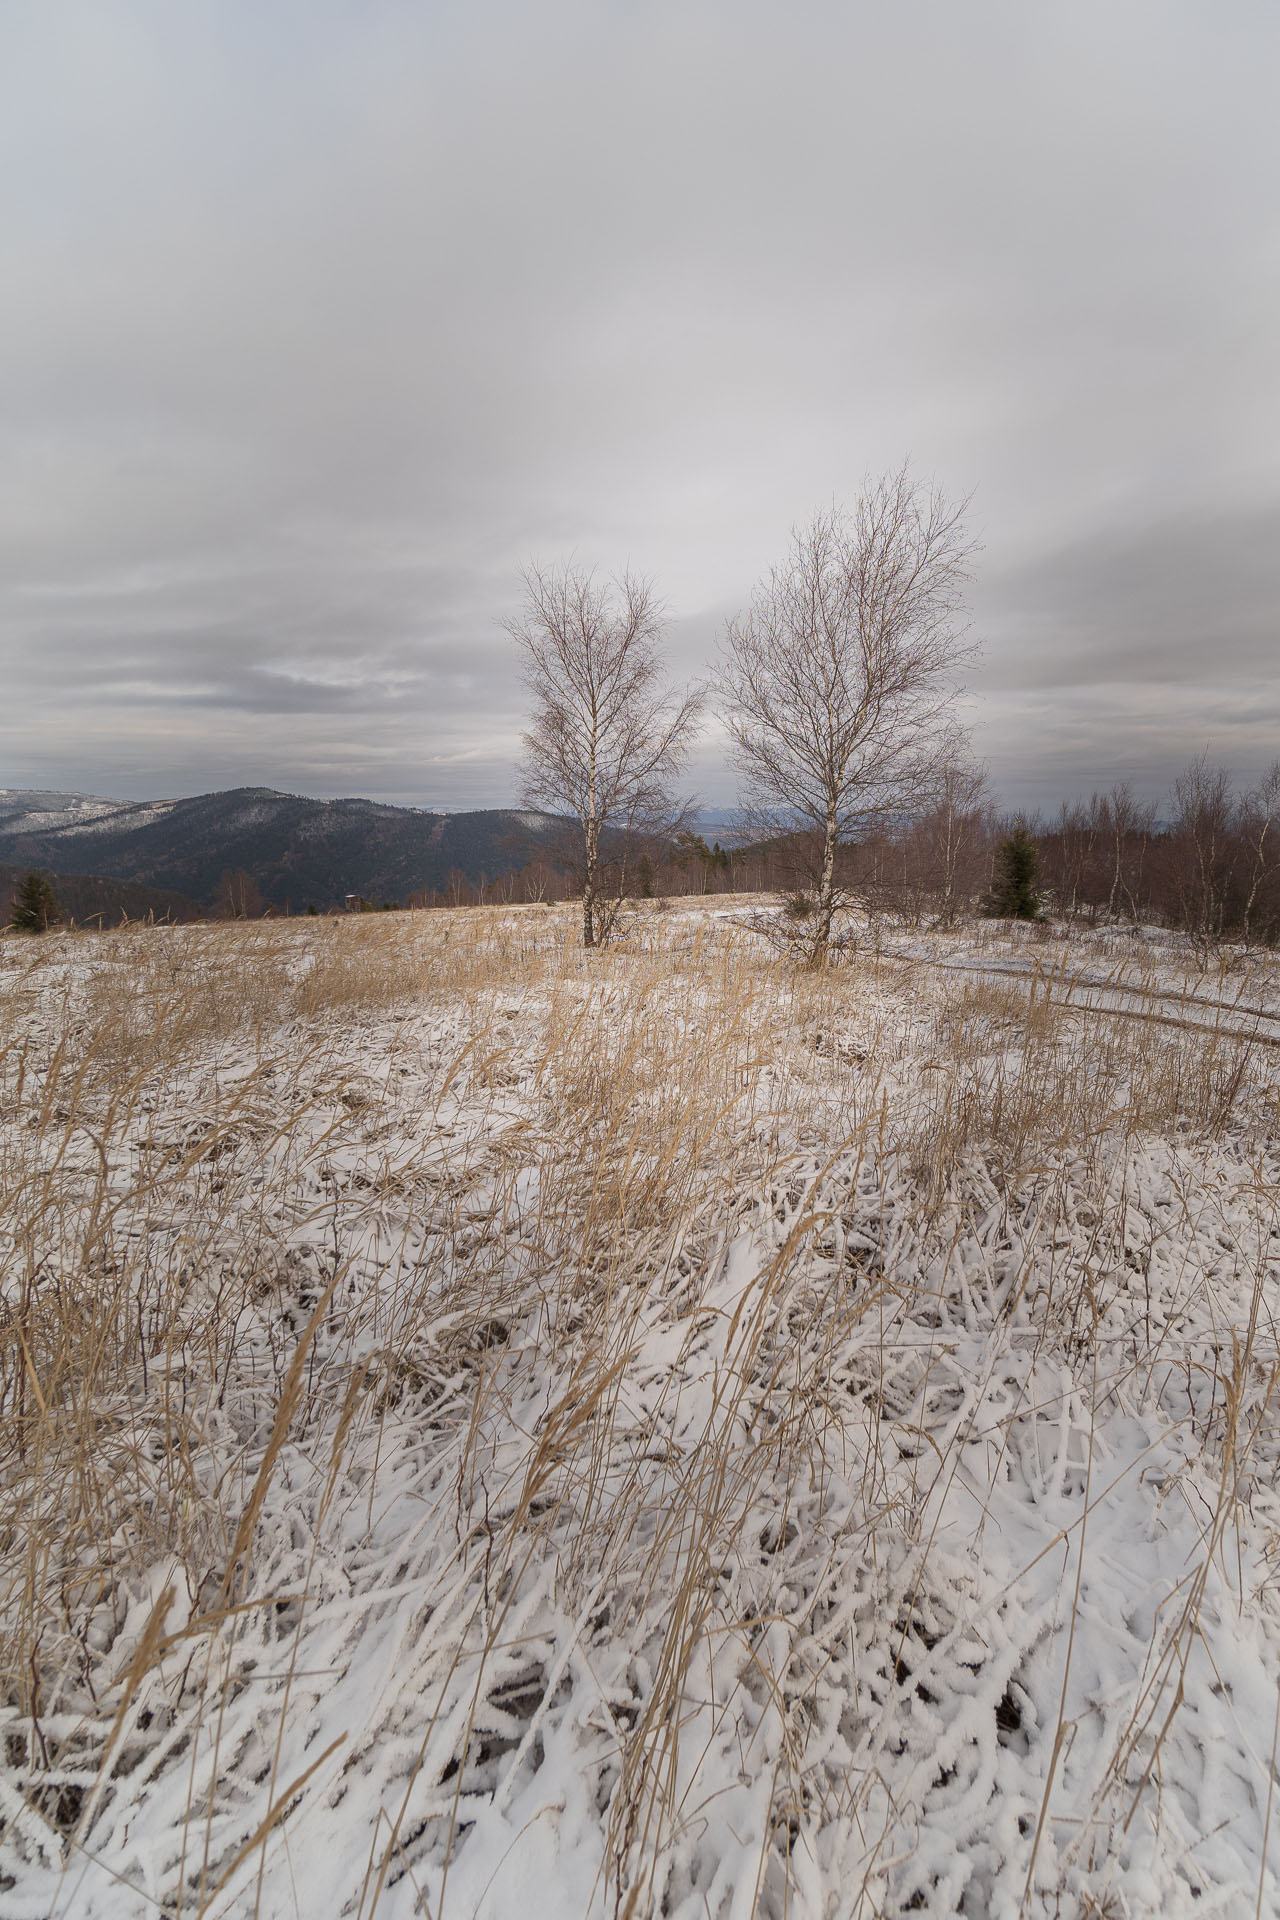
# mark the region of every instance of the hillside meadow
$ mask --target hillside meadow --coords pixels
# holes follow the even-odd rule
[[[572,905],[153,928],[0,940],[0,1914],[8,1920],[237,1916],[731,1920],[906,1915],[1108,1920],[1280,1912],[1280,1425],[1280,966],[1266,953],[1201,953],[1150,930],[859,927],[823,974],[793,970],[750,925],[750,905],[726,901],[636,915],[614,947],[583,954]]]

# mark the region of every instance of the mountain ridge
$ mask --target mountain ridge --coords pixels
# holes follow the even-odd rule
[[[127,801],[60,790],[0,788],[0,861],[59,873],[107,877],[186,895],[207,909],[215,908],[225,874],[246,872],[267,903],[278,910],[339,906],[348,895],[401,900],[413,893],[444,889],[455,872],[473,884],[515,871],[547,844],[560,825],[552,816],[507,807],[454,813],[394,806],[357,796],[321,801],[264,787],[243,787],[169,800]]]

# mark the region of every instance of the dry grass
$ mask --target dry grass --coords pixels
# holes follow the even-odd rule
[[[1052,984],[979,980],[951,988],[939,1004],[925,1077],[929,1088],[916,1150],[922,1185],[934,1198],[955,1181],[969,1155],[980,1152],[1006,1187],[1016,1187],[1048,1151],[1072,1151],[1095,1165],[1101,1149],[1141,1134],[1220,1136],[1231,1120],[1259,1048],[1246,1035],[1174,1026],[1154,996],[1139,999],[1137,1020],[1131,994],[1123,1017],[1084,1010],[1053,996]]]
[[[1107,1847],[1155,1794],[1209,1574],[1240,1534],[1277,1380],[1266,1263],[1276,1208],[1273,1064],[1237,1041],[1073,1013],[1025,984],[886,982],[872,960],[820,976],[792,974],[731,929],[679,914],[639,919],[616,950],[583,956],[569,914],[527,909],[90,935],[3,949],[0,1175],[4,1292],[0,1333],[0,1673],[11,1889],[57,1887],[58,1914],[110,1909],[86,1862],[132,1879],[129,1820],[150,1808],[150,1883],[116,1911],[277,1913],[287,1836],[311,1796],[324,1823],[392,1748],[345,1912],[444,1911],[482,1806],[510,1807],[573,1741],[601,1841],[591,1899],[619,1915],[721,1909],[689,1865],[733,1774],[706,1758],[734,1747],[755,1883],[743,1912],[820,1913],[822,1876],[860,1862],[841,1912],[960,1911],[946,1875],[902,1856],[902,1783],[938,1744],[924,1724],[948,1658],[990,1719],[996,1756],[1033,1720],[1030,1653],[965,1567],[939,1516],[976,1460],[1040,1459],[1055,1421],[1078,1514],[1060,1532],[1079,1589],[1095,1459],[1086,1437],[1109,1395],[1191,1430],[1196,1481],[1214,1489],[1198,1568],[1150,1630],[1150,1661],[1098,1764],[1079,1845],[1052,1841],[1054,1783],[1068,1734],[1062,1705],[1042,1794],[1014,1848],[1031,1897],[1107,1898]],[[412,1644],[414,1702],[332,1741],[308,1662],[321,1644],[335,1685],[356,1647],[328,1624],[346,1605],[369,1633]],[[1230,1155],[1254,1193],[1251,1232],[1195,1171],[1192,1151]],[[1158,1205],[1137,1204],[1149,1139],[1167,1143]],[[954,1356],[981,1329],[991,1373],[978,1380]],[[588,1672],[600,1691],[594,1721],[572,1718]],[[1214,1269],[1200,1243],[1235,1235]]]

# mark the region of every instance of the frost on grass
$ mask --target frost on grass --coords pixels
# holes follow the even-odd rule
[[[1018,1916],[1245,1914],[1280,1908],[1274,1792],[1279,1642],[1275,1296],[1280,1274],[1276,1053],[1259,1022],[1280,996],[1266,964],[1229,983],[1175,979],[1176,955],[1073,1009],[1011,940],[854,960],[821,979],[791,974],[730,920],[670,915],[636,923],[617,952],[580,956],[557,914],[532,910],[252,928],[138,931],[0,951],[3,1068],[0,1912],[7,1916],[259,1915]],[[1251,1031],[1209,1015],[1226,993],[1262,1012]],[[1170,994],[1203,1002],[1170,1022]]]

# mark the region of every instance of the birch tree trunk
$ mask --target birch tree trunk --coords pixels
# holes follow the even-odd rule
[[[836,905],[836,893],[834,880],[837,839],[837,821],[834,810],[830,810],[826,818],[817,909],[817,921],[810,963],[816,968],[824,968],[830,953],[831,937]]]

